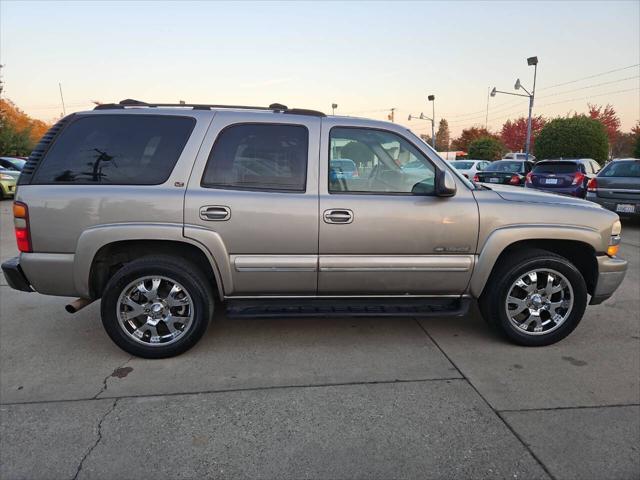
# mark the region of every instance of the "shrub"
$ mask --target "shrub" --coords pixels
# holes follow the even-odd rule
[[[561,158],[591,158],[602,164],[607,160],[609,148],[608,138],[606,129],[600,121],[582,115],[566,118],[557,118],[547,123],[542,129],[536,140],[535,149],[535,154],[538,159]]]
[[[487,160],[499,160],[506,151],[505,145],[499,140],[493,137],[484,136],[472,141],[469,145],[468,150],[468,158],[472,159]]]

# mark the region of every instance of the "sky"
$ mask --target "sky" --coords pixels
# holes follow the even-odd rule
[[[174,2],[22,1],[0,0],[0,61],[5,88],[3,95],[33,117],[49,121],[61,115],[60,83],[67,112],[91,109],[93,100],[108,102],[131,98],[147,101],[263,105],[275,103],[330,112],[332,103],[338,104],[337,113],[385,120],[391,107],[396,108],[395,120],[422,134],[432,129],[426,120],[407,120],[408,115],[435,112],[435,119],[448,118],[453,137],[467,126],[485,126],[488,87],[512,92],[517,77],[528,90],[533,85],[533,67],[527,66],[526,57],[539,57],[534,113],[549,117],[587,111],[587,103],[612,104],[622,120],[622,130],[629,130],[640,117],[640,1],[498,2],[462,1],[438,2]],[[506,119],[527,115],[528,99],[498,94],[489,101],[488,128],[498,131]],[[435,106],[426,100],[429,94],[435,95]]]

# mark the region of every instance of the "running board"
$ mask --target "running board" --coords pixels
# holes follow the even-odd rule
[[[283,299],[227,299],[226,304],[226,315],[230,318],[237,318],[316,317],[355,316],[375,317],[390,316],[418,316],[422,317],[463,316],[467,314],[471,302],[471,298],[363,298],[345,298]]]

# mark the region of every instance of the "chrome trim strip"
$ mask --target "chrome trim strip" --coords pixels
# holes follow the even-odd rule
[[[265,255],[261,256],[249,255],[242,255],[236,256],[232,255],[231,260],[234,267],[237,272],[317,272],[317,255]]]
[[[319,256],[319,272],[465,272],[470,270],[473,264],[473,255],[433,255],[411,256],[339,256]]]

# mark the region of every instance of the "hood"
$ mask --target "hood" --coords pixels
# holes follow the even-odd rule
[[[550,193],[535,189],[503,185],[496,185],[492,184],[489,188],[495,192],[503,199],[509,201],[532,203],[537,203],[571,205],[603,209],[599,204],[578,198]]]

